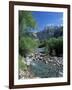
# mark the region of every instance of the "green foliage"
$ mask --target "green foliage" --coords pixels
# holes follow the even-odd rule
[[[33,27],[34,28],[36,23],[35,22],[34,18],[33,20],[32,12],[28,11],[20,11],[19,14],[19,21],[20,23],[24,23],[29,27]]]
[[[25,30],[26,31],[30,31],[32,29],[36,28],[36,24],[35,20],[32,15],[32,12],[30,11],[19,11],[19,30],[20,36],[24,35]]]
[[[23,56],[26,56],[28,53],[33,52],[38,45],[36,40],[30,37],[26,36],[27,37],[22,37],[20,40],[19,44],[20,52]]]
[[[46,41],[47,40],[40,40],[39,44],[39,48],[45,47]]]
[[[27,65],[25,63],[25,58],[19,55],[19,69],[23,71],[26,71],[27,69]]]
[[[32,15],[32,12],[30,11],[19,11],[19,52],[22,56],[26,56],[28,53],[33,52],[33,51],[37,45],[37,41],[36,43],[35,39],[31,38],[33,37],[27,34],[31,31],[29,30],[36,28],[36,22]]]
[[[63,38],[61,37],[57,37],[59,38],[50,38],[50,39],[46,41],[46,52],[50,54],[51,55],[57,55],[58,56],[63,54]]]

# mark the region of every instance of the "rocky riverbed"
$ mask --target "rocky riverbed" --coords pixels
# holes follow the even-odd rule
[[[63,75],[63,57],[50,56],[43,53],[39,53],[41,52],[37,53],[36,53],[32,55],[28,55],[25,60],[25,64],[26,63],[28,67],[27,71],[25,71],[19,70],[19,75],[20,79],[29,78],[42,78],[57,77],[62,77]]]

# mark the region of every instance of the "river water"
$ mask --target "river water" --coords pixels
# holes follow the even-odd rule
[[[61,68],[56,65],[52,63],[46,63],[41,60],[36,60],[38,59],[33,60],[32,58],[27,57],[26,59],[27,65],[29,65],[31,71],[35,76],[36,77],[44,78],[53,77],[62,77],[63,75],[63,73],[61,69],[59,69]],[[42,48],[41,50],[37,51],[39,52],[43,50]]]
[[[50,63],[46,64],[41,61],[32,61],[30,66],[33,73],[34,73],[36,77],[44,78],[53,77],[59,77],[60,75],[59,74],[59,70],[57,66]]]

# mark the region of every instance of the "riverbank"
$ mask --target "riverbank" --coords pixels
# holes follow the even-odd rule
[[[63,75],[63,58],[62,57],[58,57],[52,56],[54,57],[42,54],[39,54],[34,57],[30,56],[32,57],[28,56],[30,57],[27,57],[27,59],[21,61],[26,65],[27,65],[27,66],[26,70],[23,70],[19,69],[19,79],[34,78],[42,78],[57,77],[62,77]],[[28,58],[28,62],[26,61]]]

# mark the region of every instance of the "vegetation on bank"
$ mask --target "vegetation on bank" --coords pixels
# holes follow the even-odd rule
[[[25,58],[19,55],[19,70],[21,70],[26,71],[28,67],[27,66],[25,62],[24,63],[25,59]]]
[[[53,56],[62,56],[63,52],[63,38],[61,37],[57,37],[59,38],[51,38],[48,40],[47,40],[44,42],[45,50],[46,53]]]
[[[36,49],[38,45],[36,40],[32,38],[27,36],[28,37],[23,37],[21,38],[19,43],[20,53],[22,56],[26,57],[26,55],[30,54],[28,53],[33,53],[35,49]]]
[[[27,11],[29,12],[25,11],[19,11],[19,52],[21,56],[26,56],[26,54],[30,54],[29,53],[34,51],[34,50],[37,46],[37,41],[35,39],[34,40],[32,36],[29,36],[29,34],[30,30],[36,28],[37,24],[36,26],[36,21],[34,19],[32,15],[32,12]]]

